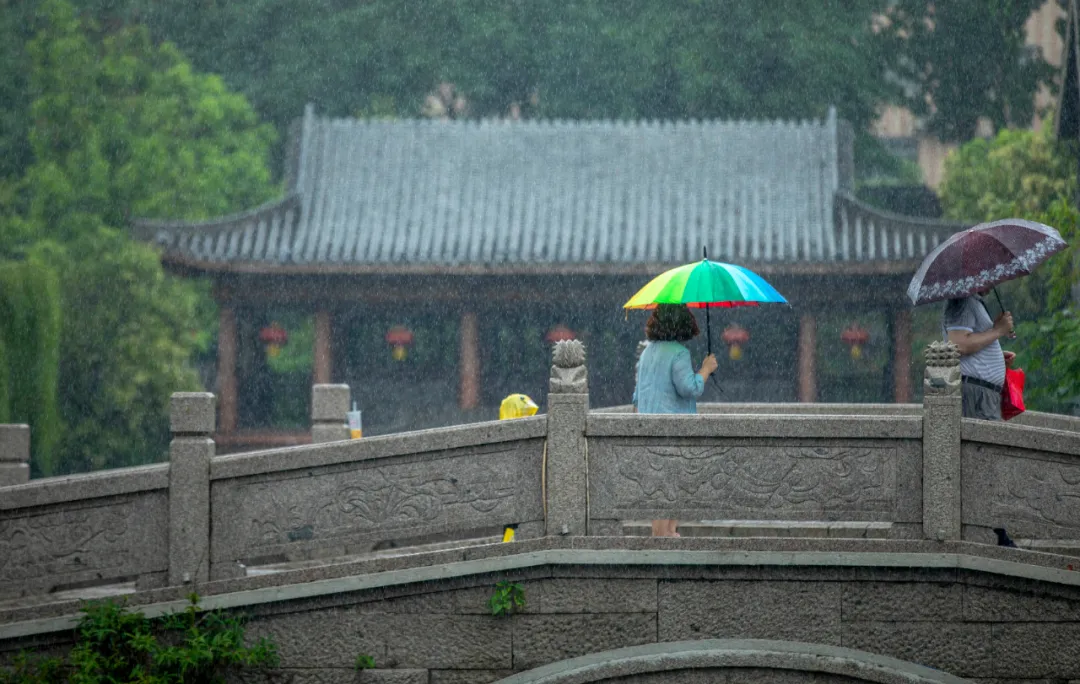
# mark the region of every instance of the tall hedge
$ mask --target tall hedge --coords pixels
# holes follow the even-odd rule
[[[57,472],[56,447],[61,427],[57,401],[60,327],[61,317],[58,278],[49,268],[33,263],[24,261],[0,263],[0,420],[29,424],[31,428],[31,470],[37,476],[47,476]]]

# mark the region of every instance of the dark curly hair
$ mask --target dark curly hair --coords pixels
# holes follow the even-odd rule
[[[645,330],[646,338],[651,341],[672,341],[685,342],[697,336],[700,331],[695,318],[686,306],[681,304],[658,304],[646,324]]]

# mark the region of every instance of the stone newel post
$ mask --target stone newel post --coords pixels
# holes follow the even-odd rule
[[[350,398],[350,387],[345,384],[314,384],[312,390],[311,416],[312,420],[312,443],[322,443],[346,440],[350,439],[350,434],[347,422]]]
[[[584,345],[578,340],[556,342],[553,355],[548,398],[548,430],[546,476],[546,535],[564,534],[582,536],[587,533],[587,468],[585,430],[588,407],[588,392]]]
[[[30,439],[30,426],[21,424],[2,424],[0,428],[0,487],[12,485],[23,484],[29,481]]]
[[[169,557],[168,582],[170,586],[208,581],[209,577],[210,511],[210,463],[215,451],[215,444],[211,436],[215,428],[215,395],[208,393],[174,393],[171,398],[170,417],[172,436],[169,459]]]
[[[923,407],[923,525],[925,538],[937,540],[959,540],[961,536],[961,383],[959,364],[960,355],[955,344],[947,342],[934,342],[927,347]]]

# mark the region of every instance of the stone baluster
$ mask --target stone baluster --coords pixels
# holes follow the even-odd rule
[[[959,363],[960,354],[955,344],[947,342],[934,342],[927,347],[923,405],[923,523],[925,538],[943,541],[961,539],[961,381]]]
[[[588,389],[584,345],[578,340],[556,342],[553,354],[548,399],[548,435],[546,457],[546,527],[547,535],[569,535],[584,536],[587,532],[587,464],[585,430],[588,407]]]
[[[322,443],[346,440],[351,439],[347,421],[350,401],[350,387],[345,384],[314,384],[312,390],[311,416],[312,420],[312,443]]]
[[[205,582],[209,579],[210,517],[210,462],[215,453],[215,443],[212,437],[215,427],[216,398],[212,393],[174,393],[171,398],[170,415],[172,438],[169,457],[169,557],[168,582],[170,586]]]
[[[0,428],[0,487],[21,484],[29,482],[30,438],[30,426],[21,424],[2,424]]]

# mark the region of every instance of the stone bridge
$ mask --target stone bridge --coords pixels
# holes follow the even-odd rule
[[[1002,425],[961,419],[955,356],[947,347],[930,350],[923,405],[706,405],[694,416],[637,415],[626,407],[589,411],[582,355],[564,346],[554,368],[545,416],[349,441],[344,421],[350,390],[343,386],[315,386],[311,446],[215,456],[213,394],[174,394],[170,462],[160,465],[41,480],[0,488],[0,662],[22,648],[57,649],[70,641],[80,598],[119,594],[150,616],[177,610],[194,589],[205,607],[244,611],[250,636],[273,636],[283,657],[274,681],[411,683],[654,681],[883,682],[1080,680],[1080,530],[1080,419],[1031,413]],[[493,617],[487,602],[506,579],[522,587],[527,605],[511,617]],[[681,540],[635,537],[653,516],[686,519]],[[352,667],[361,653],[374,657],[377,667],[357,674]],[[997,527],[1005,528],[1021,548],[996,546]],[[506,526],[517,529],[514,543],[497,542]],[[387,541],[410,547],[372,552]]]

